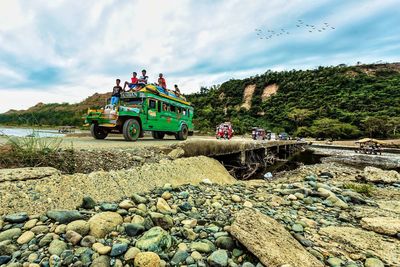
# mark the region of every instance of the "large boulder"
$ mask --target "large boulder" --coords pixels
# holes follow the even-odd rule
[[[67,248],[67,244],[61,240],[55,239],[50,244],[48,250],[51,255],[55,255],[60,256]]]
[[[185,149],[184,151],[181,147],[177,147],[179,148],[173,149],[169,154],[168,152],[168,156],[172,159],[176,159],[184,156],[185,154]]]
[[[28,216],[26,212],[19,212],[21,213],[10,214],[5,216],[4,219],[6,221],[12,223],[21,223],[27,221],[29,217]]]
[[[149,214],[153,223],[158,226],[162,227],[163,229],[168,230],[173,227],[174,223],[173,219],[171,216],[162,214],[157,212],[150,212]]]
[[[228,255],[226,250],[216,250],[209,256],[207,260],[211,267],[224,267],[228,265]]]
[[[67,225],[66,230],[67,231],[71,230],[76,232],[83,236],[87,235],[90,229],[89,224],[89,223],[83,220],[77,220],[72,222]]]
[[[161,213],[171,213],[172,210],[168,203],[167,203],[165,199],[161,198],[158,198],[157,205],[156,204],[157,210]]]
[[[382,217],[365,217],[367,218],[362,218],[361,222],[361,226],[365,229],[373,231],[377,233],[389,235],[395,235],[400,232],[400,218]]]
[[[83,216],[79,211],[75,210],[51,210],[47,212],[47,216],[57,222],[62,223],[60,224],[65,224],[73,221],[78,220],[83,218]]]
[[[400,174],[396,171],[392,170],[388,171],[380,169],[375,167],[368,166],[364,168],[364,173],[362,177],[362,179],[368,182],[377,183],[395,183],[400,182]]]
[[[13,245],[11,240],[7,240],[3,241],[0,241],[0,255],[7,255],[11,256],[12,254],[18,250],[17,246]]]
[[[240,211],[235,215],[235,219],[230,229],[231,234],[261,261],[260,262],[266,266],[273,266],[290,265],[300,267],[306,267],[311,266],[318,267],[324,265],[303,248],[301,244],[295,239],[291,235],[283,226],[273,219],[257,211],[247,208]]]
[[[160,258],[156,253],[152,252],[139,252],[135,257],[134,262],[134,266],[137,267],[159,267],[160,265]]]
[[[328,237],[330,241],[323,244],[324,248],[328,250],[337,250],[338,247],[348,253],[352,253],[364,251],[368,251],[368,253],[379,258],[389,266],[398,266],[400,262],[400,241],[394,238],[386,237],[371,231],[368,231],[352,227],[341,227],[329,226],[329,227],[320,228],[319,235]]]
[[[88,222],[89,222],[90,234],[91,235],[98,238],[102,238],[112,231],[119,225],[123,223],[123,219],[120,214],[119,214],[115,212],[103,212],[97,214],[90,218]]]
[[[22,230],[18,228],[13,228],[0,232],[0,242],[6,240],[11,240],[18,237],[22,234]]]
[[[206,239],[205,239],[198,242],[194,242],[190,244],[191,249],[202,253],[209,253],[215,250],[216,249],[214,244],[210,241]]]
[[[156,252],[160,252],[171,247],[172,243],[172,239],[170,235],[165,230],[160,227],[157,226],[152,228],[148,231],[136,242],[135,246],[141,250],[148,251]]]
[[[110,267],[110,258],[108,256],[102,255],[93,260],[92,264],[89,266],[94,267]]]

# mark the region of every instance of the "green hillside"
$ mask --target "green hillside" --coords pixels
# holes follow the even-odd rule
[[[111,95],[111,93],[101,94],[96,93],[79,103],[75,104],[62,103],[62,104],[53,103],[47,104],[40,103],[26,110],[11,110],[0,115],[0,124],[7,125],[22,125],[29,126],[33,125],[38,126],[60,126],[69,125],[80,126],[83,124],[82,115],[86,113],[88,108],[99,108],[104,106],[107,100]]]
[[[322,67],[312,70],[297,70],[276,72],[268,71],[264,74],[240,80],[231,80],[210,88],[201,88],[199,93],[187,95],[188,99],[192,102],[195,108],[195,128],[203,132],[213,132],[217,124],[226,121],[231,121],[237,134],[248,133],[253,126],[263,127],[277,132],[284,131],[300,136],[328,137],[341,138],[352,138],[360,136],[383,137],[389,137],[398,136],[400,125],[400,62],[391,64],[381,64],[350,66]],[[25,111],[17,111],[13,110],[0,115],[0,124],[19,125],[25,124],[48,125],[82,125],[82,116],[88,108],[103,106],[110,94],[96,94],[77,104],[39,104]]]
[[[381,64],[352,66],[320,67],[314,70],[297,70],[277,72],[268,71],[264,74],[240,80],[232,80],[211,88],[202,88],[200,92],[187,96],[196,108],[196,128],[204,131],[213,130],[217,124],[229,120],[234,124],[237,133],[249,132],[252,126],[263,127],[277,132],[284,131],[301,136],[348,138],[364,135],[376,137],[387,137],[396,135],[400,126],[400,62],[391,64]],[[277,90],[275,94],[269,95],[273,89]],[[251,96],[252,86],[254,91]]]

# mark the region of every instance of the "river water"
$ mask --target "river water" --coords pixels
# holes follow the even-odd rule
[[[0,127],[0,136],[2,135],[9,136],[26,137],[28,136],[33,137],[62,137],[65,135],[58,133],[58,130],[45,129],[41,129],[23,128],[16,128]]]

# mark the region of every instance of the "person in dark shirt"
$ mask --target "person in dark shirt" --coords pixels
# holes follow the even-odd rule
[[[181,93],[179,88],[177,87],[179,86],[175,84],[174,87],[175,91],[175,95],[179,97],[181,96]]]
[[[142,76],[139,77],[138,84],[141,87],[143,87],[147,84],[148,80],[148,76],[146,74],[146,70],[142,70]]]
[[[121,95],[121,91],[123,91],[122,87],[120,85],[120,79],[116,79],[116,86],[113,87],[112,95],[111,100],[111,105],[116,105],[119,101],[119,99]]]

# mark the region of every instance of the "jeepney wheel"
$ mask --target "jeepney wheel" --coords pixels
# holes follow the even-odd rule
[[[183,124],[180,131],[175,134],[175,136],[177,140],[186,140],[188,135],[188,129],[186,125],[184,124]]]
[[[165,134],[166,133],[162,132],[153,131],[152,134],[153,138],[156,139],[163,139],[165,135]]]
[[[135,119],[130,119],[126,120],[123,126],[123,135],[126,141],[135,141],[139,138],[141,130],[140,123]]]
[[[105,139],[107,137],[108,133],[108,131],[102,127],[98,126],[98,124],[91,124],[90,131],[91,131],[91,135],[96,139]]]

